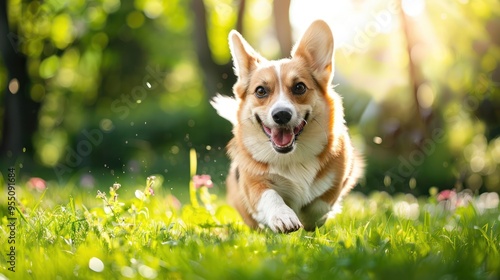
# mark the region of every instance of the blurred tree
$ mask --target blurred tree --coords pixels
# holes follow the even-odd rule
[[[38,165],[50,168],[66,165],[70,174],[89,171],[104,176],[131,176],[152,171],[178,175],[186,163],[185,152],[194,146],[200,153],[200,162],[217,174],[222,174],[214,162],[221,163],[223,148],[230,136],[230,124],[218,117],[206,101],[217,92],[230,95],[235,79],[227,43],[227,33],[236,27],[263,56],[271,59],[288,56],[292,45],[292,31],[300,31],[316,18],[324,18],[333,28],[337,50],[335,83],[344,100],[346,117],[356,142],[362,147],[369,162],[365,190],[378,189],[424,193],[432,186],[443,188],[500,189],[500,124],[500,39],[500,5],[494,0],[438,2],[419,0],[366,1],[214,0],[142,0],[58,1],[2,0],[0,26],[2,61],[0,68],[0,87],[9,89],[1,99],[2,160],[10,144],[17,153],[27,148],[25,155],[33,157]],[[88,147],[88,135],[103,135]],[[433,138],[433,132],[445,132],[443,137]]]
[[[280,46],[281,57],[288,57],[292,48],[293,44],[292,39],[292,30],[290,20],[290,0],[274,0],[273,3],[273,15],[276,32],[277,38],[279,42]]]
[[[406,53],[408,61],[407,72],[408,70],[408,82],[410,86],[409,94],[412,94],[413,104],[412,108],[415,116],[415,128],[414,142],[419,149],[424,140],[430,136],[428,124],[431,120],[432,114],[432,108],[423,106],[420,101],[418,91],[419,89],[425,82],[423,75],[419,71],[420,67],[412,56],[412,51],[419,43],[417,38],[415,38],[413,30],[413,25],[418,23],[413,21],[411,17],[403,11],[403,0],[399,0],[398,3],[398,10],[401,21],[401,27],[404,38],[406,49]]]
[[[236,80],[233,72],[231,60],[221,64],[218,63],[214,60],[209,41],[209,33],[208,29],[213,27],[207,18],[207,9],[204,0],[191,0],[191,7],[194,13],[194,25],[193,40],[194,40],[199,64],[203,71],[207,99],[209,99],[219,92],[229,95],[232,91],[232,86]],[[236,30],[243,33],[243,18],[246,0],[239,0],[236,26]]]
[[[485,189],[500,190],[500,181],[495,171],[500,167],[499,161],[489,159],[496,154],[498,134],[497,129],[500,118],[500,104],[498,80],[495,75],[499,69],[497,34],[494,27],[500,15],[500,6],[494,1],[431,2],[419,1],[397,1],[402,7],[395,14],[390,3],[381,1],[374,11],[367,12],[362,25],[353,28],[355,36],[354,44],[358,52],[338,57],[337,66],[344,76],[350,90],[366,93],[373,98],[362,114],[360,127],[367,143],[366,155],[369,161],[367,175],[372,182],[371,187],[378,184],[382,189],[425,193],[427,188],[434,185],[440,188],[469,188],[476,191]],[[432,131],[445,133],[443,139],[432,139]],[[451,26],[461,26],[464,28],[451,28]],[[355,102],[348,99],[346,103]],[[488,136],[486,141],[482,138]]]
[[[2,135],[0,139],[0,157],[13,162],[25,151],[32,153],[32,137],[38,126],[38,112],[41,105],[31,98],[29,92],[30,80],[27,73],[26,64],[26,57],[20,50],[19,46],[23,43],[21,37],[14,31],[9,28],[7,9],[7,0],[0,0],[0,39],[0,49],[5,67],[7,68],[8,75],[7,80],[7,86],[4,92],[4,99],[3,104],[4,110],[2,131]]]
[[[209,38],[212,29],[217,28],[216,26],[220,20],[215,16],[211,17],[210,15],[215,13],[213,7],[209,12],[206,2],[210,3],[212,1],[194,0],[191,3],[191,7],[194,13],[194,26],[193,39],[195,43],[199,64],[203,71],[204,75],[204,82],[208,99],[215,95],[218,92],[226,94],[232,93],[232,86],[236,80],[232,68],[233,66],[231,60],[224,63],[218,63],[214,57]],[[275,31],[280,48],[282,58],[289,56],[292,46],[292,34],[289,14],[290,4],[290,0],[273,1],[273,15]],[[247,0],[234,1],[237,10],[234,28],[241,33],[245,35],[244,25],[246,12]],[[233,18],[229,9],[223,16],[227,18]],[[225,26],[224,30],[226,35],[232,27]],[[222,3],[211,3],[217,10],[217,5],[222,5]],[[227,41],[222,44],[227,48]],[[252,4],[256,4],[252,0]],[[211,20],[209,18],[216,18]]]

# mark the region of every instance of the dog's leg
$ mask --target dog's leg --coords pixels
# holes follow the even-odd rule
[[[228,203],[238,211],[246,224],[252,228],[256,230],[259,226],[258,222],[253,219],[251,215],[247,210],[248,207],[246,205],[243,192],[243,189],[239,187],[239,175],[235,164],[231,169],[226,180],[227,192],[227,197]]]
[[[301,209],[299,213],[300,219],[303,223],[305,230],[309,231],[313,231],[316,227],[320,227],[326,222],[329,213],[332,209],[329,203],[326,202],[320,198],[317,198],[307,205]]]
[[[228,190],[228,198],[230,202],[240,213],[244,220],[250,227],[257,228],[259,224],[269,227],[272,231],[286,233],[295,231],[302,227],[302,225],[296,213],[287,205],[282,197],[272,187],[266,177],[259,174],[253,173],[259,169],[259,165],[251,165],[251,169],[248,170],[243,167],[233,163],[227,180]],[[263,168],[261,172],[266,171]]]
[[[255,211],[252,215],[255,220],[267,226],[275,232],[289,233],[297,230],[302,227],[301,223],[295,212],[288,206],[285,203],[283,199],[275,190],[268,188],[262,192],[256,206]]]

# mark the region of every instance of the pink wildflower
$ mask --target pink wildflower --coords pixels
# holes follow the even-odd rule
[[[30,178],[27,184],[27,185],[30,189],[34,189],[40,192],[46,189],[46,184],[45,180],[42,179],[37,177],[34,177]]]
[[[445,201],[455,199],[457,195],[455,191],[453,190],[442,190],[438,195],[437,200],[440,201]]]
[[[210,175],[203,174],[201,175],[196,175],[192,178],[195,188],[197,189],[203,186],[208,187],[206,188],[211,188],[213,187],[213,183]]]
[[[457,193],[455,190],[445,190],[443,191],[438,194],[437,199],[440,205],[443,205],[445,209],[450,210],[454,210],[459,207],[464,207],[468,205],[473,201],[473,196],[471,191],[467,189]]]
[[[150,196],[154,196],[155,195],[154,191],[152,187],[150,187],[148,188],[149,194]]]

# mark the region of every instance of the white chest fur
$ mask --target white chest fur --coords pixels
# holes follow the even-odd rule
[[[318,161],[310,161],[302,163],[293,163],[285,165],[277,165],[270,168],[270,178],[273,183],[273,187],[283,198],[286,203],[297,212],[302,207],[308,204],[316,198],[320,196],[328,190],[332,186],[334,178],[334,173],[332,172],[321,178],[322,179],[315,180],[317,172],[320,168]]]

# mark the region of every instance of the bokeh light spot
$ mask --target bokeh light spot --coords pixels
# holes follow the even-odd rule
[[[114,126],[113,122],[109,119],[105,118],[100,121],[100,126],[101,130],[108,132],[112,130],[114,127]]]
[[[59,67],[59,60],[58,56],[54,55],[43,60],[40,65],[39,72],[40,77],[46,79],[53,77],[57,71]]]
[[[16,94],[18,92],[19,88],[19,82],[15,77],[14,79],[10,80],[8,87],[9,91],[13,94]]]
[[[104,263],[99,259],[95,257],[92,257],[89,261],[89,268],[94,271],[97,272],[102,272],[104,269]]]
[[[55,17],[52,22],[51,38],[57,48],[62,49],[66,48],[73,40],[74,32],[71,18],[69,14],[60,14]]]
[[[129,14],[126,20],[127,24],[130,28],[134,29],[138,28],[142,26],[144,22],[144,17],[142,13],[138,11],[134,11],[130,13]]]
[[[42,163],[48,166],[55,166],[60,156],[60,152],[58,147],[54,145],[49,143],[50,144],[43,145],[40,155]]]
[[[151,0],[147,1],[144,7],[144,12],[147,17],[153,19],[158,17],[162,14],[163,10],[163,5],[161,1],[157,0]]]
[[[431,107],[433,105],[434,101],[434,92],[432,88],[429,84],[424,83],[418,87],[417,93],[417,97],[420,105],[422,108],[427,109]]]

